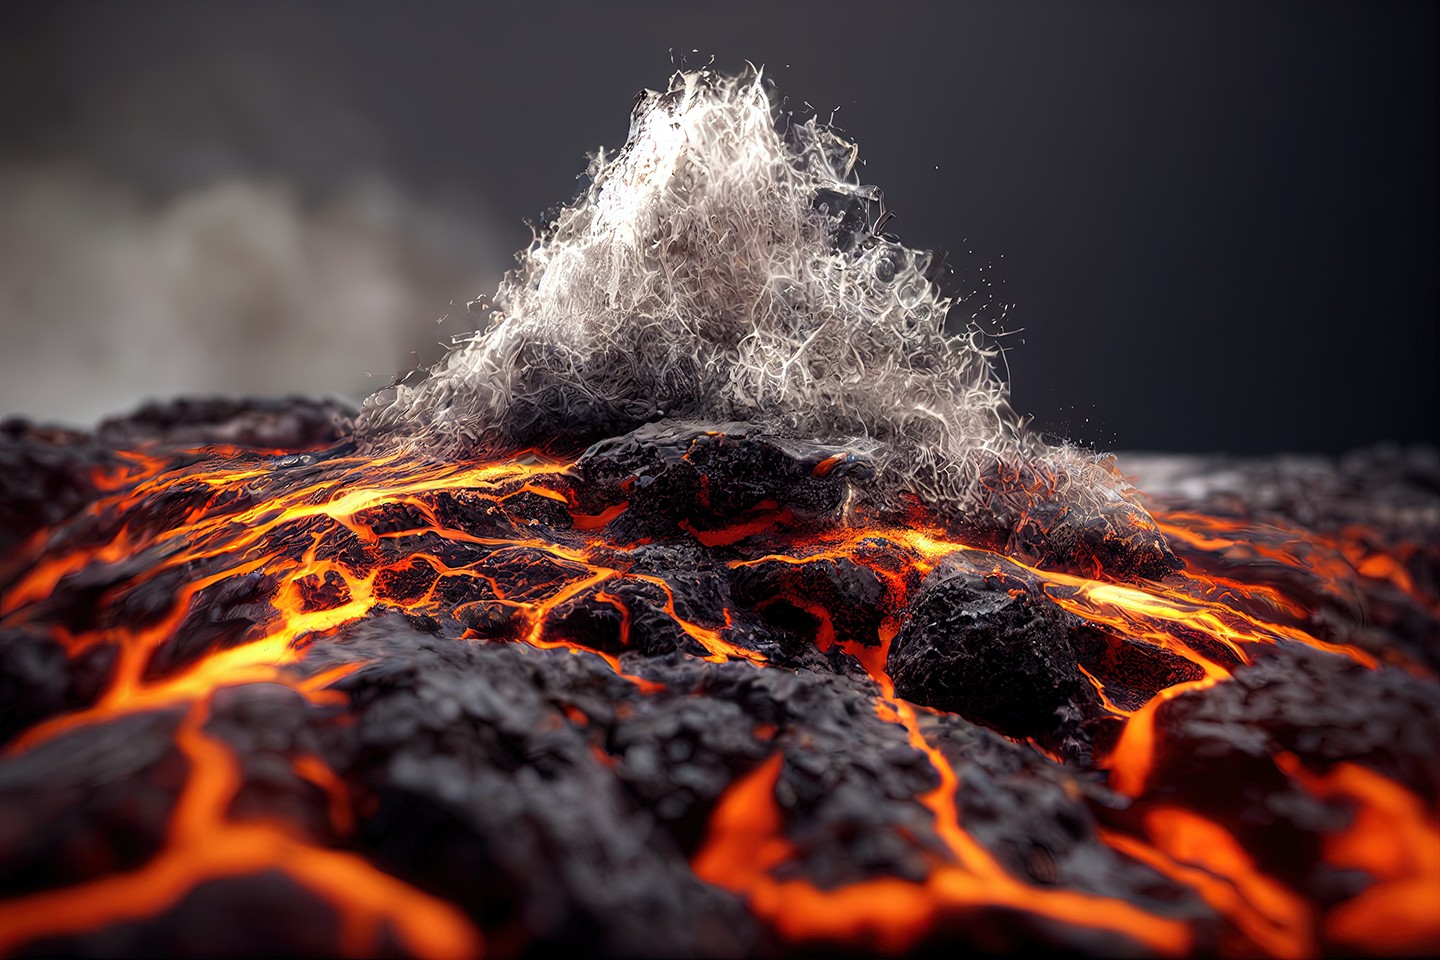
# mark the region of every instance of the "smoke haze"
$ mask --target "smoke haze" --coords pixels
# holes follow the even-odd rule
[[[82,424],[153,397],[181,394],[365,393],[413,360],[409,351],[432,346],[448,295],[470,288],[488,253],[484,237],[464,221],[404,198],[383,182],[357,182],[326,201],[303,202],[286,183],[227,179],[151,203],[122,184],[75,169],[0,170],[0,310],[7,318],[7,344],[0,367],[0,409]]]
[[[396,178],[386,162],[384,144],[350,90],[337,80],[338,55],[313,18],[261,6],[254,15],[217,7],[214,25],[203,11],[179,9],[162,22],[86,9],[76,33],[59,33],[53,48],[13,45],[10,69],[42,84],[29,101],[12,101],[0,181],[0,412],[82,424],[153,399],[179,394],[342,394],[357,400],[403,371],[443,353],[438,341],[468,330],[463,302],[494,286],[508,254],[490,241],[488,216],[475,191],[443,184],[426,196]]]

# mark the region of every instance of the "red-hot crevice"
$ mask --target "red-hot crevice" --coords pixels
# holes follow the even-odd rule
[[[175,741],[188,767],[163,850],[137,870],[0,901],[0,952],[163,912],[205,880],[279,870],[332,906],[340,922],[339,954],[367,956],[391,940],[416,957],[470,957],[482,953],[484,935],[458,908],[387,874],[355,852],[329,847],[287,822],[234,820],[227,811],[242,779],[233,751],[205,725],[215,691],[248,683],[283,684],[319,705],[343,709],[346,699],[332,685],[366,667],[364,660],[311,662],[310,651],[349,626],[384,611],[469,624],[457,643],[502,640],[597,657],[648,696],[666,690],[632,649],[659,616],[694,660],[779,671],[772,654],[748,647],[737,623],[766,614],[764,603],[705,622],[683,611],[675,581],[636,568],[610,530],[627,503],[591,515],[575,511],[570,463],[532,456],[481,465],[335,457],[318,469],[284,475],[253,454],[216,448],[168,458],[147,453],[92,479],[100,494],[81,520],[31,541],[29,563],[0,597],[0,626],[47,628],[72,658],[109,646],[117,653],[106,687],[94,701],[21,730],[7,748],[13,758],[83,727],[151,711],[180,712]],[[1388,554],[1361,528],[1337,538],[1193,513],[1159,514],[1159,526],[1190,564],[1167,582],[1122,583],[1039,569],[958,540],[940,526],[852,517],[847,524],[805,530],[786,507],[766,502],[727,528],[678,527],[715,555],[714,569],[851,562],[872,571],[883,589],[879,625],[869,637],[839,637],[835,610],[799,591],[773,598],[811,616],[820,651],[852,657],[872,680],[874,709],[930,765],[936,786],[912,799],[926,812],[932,837],[916,839],[927,869],[923,879],[884,876],[826,888],[804,877],[775,789],[786,769],[783,749],[734,781],[717,802],[691,867],[701,880],[737,894],[779,942],[903,953],[979,911],[1014,911],[1112,933],[1149,954],[1182,955],[1199,946],[1196,930],[1182,917],[1077,889],[1041,886],[1018,876],[969,831],[960,815],[956,766],[922,733],[921,707],[897,698],[886,667],[891,644],[925,576],[950,561],[1025,580],[1076,621],[1193,664],[1195,678],[1170,683],[1157,676],[1139,707],[1121,708],[1105,694],[1111,678],[1077,665],[1119,733],[1095,763],[1116,793],[1140,802],[1132,830],[1105,826],[1098,834],[1113,852],[1157,872],[1202,900],[1226,925],[1217,949],[1226,955],[1296,957],[1327,951],[1416,952],[1434,948],[1440,935],[1440,832],[1434,807],[1413,790],[1356,762],[1313,771],[1287,753],[1274,757],[1281,770],[1315,799],[1347,808],[1350,826],[1323,839],[1325,864],[1373,878],[1354,895],[1322,905],[1264,873],[1232,833],[1153,783],[1167,704],[1225,683],[1276,644],[1300,645],[1370,670],[1381,664],[1375,653],[1325,635],[1281,577],[1244,580],[1249,565],[1302,573],[1314,590],[1344,598],[1358,577],[1387,584],[1425,610],[1436,605],[1408,575],[1403,548]],[[247,577],[257,578],[268,612],[226,645],[184,652],[156,673],[155,654],[178,644],[186,617]],[[127,589],[177,576],[169,606],[143,619],[65,623],[51,603],[75,577],[116,571],[100,606]],[[293,772],[324,795],[335,834],[350,835],[357,818],[345,780],[316,755],[296,758]],[[552,628],[558,610],[584,600],[607,608],[620,626],[608,650]],[[642,612],[629,589],[664,598]],[[823,479],[841,454],[814,468]]]

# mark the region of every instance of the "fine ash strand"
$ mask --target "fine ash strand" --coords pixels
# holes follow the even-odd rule
[[[1140,571],[1157,576],[1169,568],[1169,551],[1109,458],[1046,442],[1023,427],[977,328],[948,337],[943,326],[951,302],[932,279],[934,259],[873,232],[880,194],[855,176],[856,146],[815,120],[780,123],[759,73],[730,78],[704,70],[676,73],[664,93],[646,91],[637,98],[629,138],[619,153],[593,157],[587,186],[542,229],[497,290],[490,327],[455,348],[416,382],[396,384],[368,398],[357,424],[357,439],[367,451],[403,446],[444,459],[505,456],[533,446],[568,452],[665,418],[706,423],[743,422],[780,437],[844,444],[871,458],[876,472],[858,494],[873,505],[894,508],[911,493],[956,526],[1012,532],[1041,516],[1046,540],[1057,525],[1084,529],[1080,539],[1123,541],[1133,548],[1140,533]]]

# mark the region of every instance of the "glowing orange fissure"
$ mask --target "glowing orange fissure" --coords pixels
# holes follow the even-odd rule
[[[1326,937],[1340,949],[1421,956],[1440,954],[1440,813],[1427,807],[1418,796],[1378,773],[1354,763],[1338,763],[1326,773],[1309,772],[1294,755],[1281,754],[1275,759],[1282,770],[1322,799],[1340,801],[1351,807],[1352,818],[1347,828],[1324,839],[1325,861],[1336,868],[1360,870],[1376,881],[1362,893],[1331,908],[1322,920]]]
[[[1383,549],[1375,547],[1375,533],[1359,524],[1349,524],[1333,535],[1324,535],[1274,521],[1256,522],[1179,511],[1157,512],[1157,526],[1172,543],[1185,543],[1200,551],[1228,555],[1243,560],[1271,563],[1282,567],[1308,570],[1332,597],[1349,599],[1357,578],[1387,582],[1432,613],[1440,612],[1440,598],[1419,589],[1404,561],[1415,549],[1404,544]]]
[[[926,752],[940,777],[940,785],[918,799],[934,815],[936,832],[946,848],[945,855],[929,854],[929,873],[921,884],[894,878],[876,878],[825,891],[801,879],[776,879],[774,868],[795,857],[796,851],[783,836],[783,820],[773,794],[783,763],[779,752],[731,787],[713,813],[706,842],[693,859],[692,867],[700,878],[744,895],[755,913],[788,941],[840,943],[890,954],[901,953],[919,944],[944,916],[982,908],[1003,907],[1044,915],[1066,923],[1112,931],[1137,940],[1158,955],[1180,955],[1191,947],[1191,932],[1183,922],[1156,916],[1130,904],[1074,891],[1037,888],[1013,878],[958,822],[955,802],[956,778],[950,763],[919,734],[912,705],[899,701],[881,716],[905,724],[914,746]]]
[[[1181,808],[1162,806],[1149,809],[1144,818],[1147,840],[1112,831],[1101,830],[1101,837],[1113,847],[1196,891],[1205,902],[1233,924],[1241,942],[1259,949],[1265,955],[1284,958],[1300,958],[1315,954],[1314,919],[1310,904],[1259,871],[1233,836],[1222,826]]]
[[[315,846],[298,837],[283,823],[246,823],[229,820],[225,812],[241,784],[239,765],[229,748],[204,732],[205,700],[196,700],[177,730],[176,740],[191,769],[171,818],[166,847],[139,869],[60,889],[0,902],[0,955],[30,941],[156,915],[171,906],[196,885],[207,880],[279,870],[332,905],[340,918],[340,952],[347,957],[373,956],[379,951],[387,928],[414,956],[444,960],[481,956],[483,943],[478,931],[458,909],[386,875],[355,854]],[[332,776],[317,761],[306,764],[312,777]]]
[[[625,503],[592,516],[571,511],[571,532],[485,537],[445,524],[435,503],[443,495],[508,517],[509,500],[526,495],[571,505],[562,487],[569,464],[534,456],[491,464],[435,464],[405,458],[339,459],[293,479],[238,451],[216,451],[187,463],[137,455],[128,469],[101,477],[104,494],[75,525],[101,521],[109,536],[69,543],[65,527],[36,542],[32,565],[0,596],[0,626],[27,623],[66,576],[145,555],[155,560],[123,585],[129,590],[174,569],[196,571],[167,612],[145,625],[55,633],[72,657],[99,644],[115,644],[120,656],[109,687],[92,706],[44,722],[17,738],[10,751],[27,751],[71,728],[145,710],[185,709],[178,740],[191,765],[165,850],[140,870],[0,904],[0,953],[34,939],[158,912],[203,879],[280,869],[333,904],[342,918],[346,953],[369,953],[384,922],[419,956],[474,956],[480,936],[454,909],[378,872],[357,857],[307,844],[285,823],[231,823],[225,813],[240,774],[233,754],[202,729],[210,694],[222,687],[258,681],[286,683],[318,703],[332,698],[325,687],[365,665],[356,661],[318,671],[304,664],[308,642],[384,609],[453,616],[480,595],[515,618],[509,639],[598,657],[649,693],[660,685],[624,671],[617,655],[549,636],[546,625],[556,608],[585,595],[618,611],[621,647],[629,646],[631,612],[616,588],[627,579],[660,587],[666,613],[708,660],[768,661],[725,637],[732,621],[706,625],[682,618],[668,581],[626,569],[604,534]],[[714,815],[708,841],[693,863],[699,877],[746,895],[754,911],[788,941],[857,941],[890,953],[915,945],[941,914],[1001,906],[1125,934],[1158,954],[1184,953],[1192,944],[1186,926],[1126,904],[1068,890],[1040,889],[1012,877],[957,821],[955,769],[921,733],[915,707],[896,698],[884,662],[915,584],[947,557],[958,554],[1038,580],[1055,604],[1115,634],[1159,646],[1200,667],[1200,678],[1159,689],[1144,707],[1124,711],[1104,696],[1104,680],[1085,672],[1124,729],[1106,763],[1116,790],[1140,797],[1154,761],[1157,710],[1176,695],[1228,680],[1231,668],[1188,639],[1200,635],[1239,664],[1259,645],[1296,641],[1374,667],[1369,654],[1316,638],[1295,622],[1301,608],[1279,591],[1191,573],[1168,582],[1131,586],[1040,570],[959,542],[938,527],[862,524],[816,533],[783,532],[785,512],[770,510],[719,531],[688,530],[704,545],[737,550],[763,533],[766,553],[730,562],[807,564],[844,558],[871,567],[887,589],[887,613],[875,643],[838,642],[828,613],[806,597],[788,598],[817,617],[821,647],[837,646],[860,661],[877,685],[876,713],[904,728],[907,740],[935,769],[940,785],[920,798],[944,847],[923,884],[880,878],[826,892],[797,879],[775,880],[771,870],[793,856],[772,796],[780,755],[731,788]],[[1148,839],[1107,832],[1110,845],[1192,887],[1262,953],[1285,957],[1309,949],[1303,914],[1292,897],[1256,874],[1222,829],[1178,809],[1154,811],[1145,823]],[[251,574],[265,577],[274,614],[228,648],[210,650],[157,677],[148,674],[156,653],[172,642],[197,597],[222,583]],[[353,825],[338,778],[315,757],[297,761],[296,772],[331,795],[332,821],[342,834]],[[1430,862],[1375,873],[1382,887],[1406,902],[1435,888]],[[1360,899],[1350,913],[1331,911],[1325,927],[1340,943],[1373,931]],[[1229,548],[1202,519],[1172,517],[1161,529],[1180,531],[1194,549]],[[1416,799],[1396,786],[1400,799],[1351,774],[1345,789],[1378,810]],[[196,492],[195,504],[180,518],[147,517],[146,507],[177,488]],[[1401,565],[1372,552],[1358,565],[1406,590]],[[500,554],[537,574],[518,586],[502,582],[491,558]],[[1395,939],[1409,943],[1431,930],[1402,907]],[[478,548],[479,559],[434,549],[434,541]],[[401,510],[407,519],[385,530],[378,513]],[[1421,836],[1434,823],[1406,807]],[[1208,839],[1204,857],[1184,845],[1196,836]],[[1336,858],[1361,857],[1337,839]],[[450,580],[471,587],[457,604]],[[283,546],[299,540],[308,543],[296,556]],[[359,548],[341,559],[339,541]],[[334,587],[317,598],[316,583]]]
[[[921,885],[885,878],[824,891],[799,879],[777,879],[774,869],[797,855],[783,835],[783,818],[773,796],[783,759],[778,753],[728,792],[712,815],[710,833],[692,865],[700,877],[745,895],[752,908],[788,940],[855,944],[885,953],[901,953],[917,945],[944,915],[980,907],[1003,906],[1125,934],[1159,955],[1184,953],[1194,945],[1185,924],[1147,913],[1132,905],[1069,891],[1041,890],[1012,878],[959,823],[955,798],[957,779],[952,765],[919,731],[914,706],[894,698],[893,686],[883,667],[893,624],[877,650],[846,650],[861,659],[881,690],[875,708],[881,719],[905,726],[911,745],[927,754],[941,784],[919,800],[930,810],[949,857],[931,862],[931,873]],[[1231,670],[1186,642],[1190,630],[1207,637],[1246,663],[1248,647],[1284,641],[1299,642],[1374,668],[1376,659],[1362,650],[1325,642],[1292,624],[1273,623],[1221,601],[1240,584],[1194,576],[1181,577],[1175,585],[1148,583],[1141,588],[1037,570],[1006,558],[994,558],[997,573],[1008,563],[1039,577],[1052,601],[1091,622],[1169,650],[1202,668],[1200,678],[1166,687],[1137,711],[1119,708],[1105,696],[1103,682],[1081,666],[1109,711],[1126,719],[1125,730],[1109,761],[1114,787],[1135,797],[1143,791],[1155,748],[1155,712],[1170,698],[1228,680]],[[1257,871],[1237,840],[1223,828],[1181,808],[1156,808],[1144,821],[1156,845],[1117,831],[1101,830],[1101,840],[1195,891],[1232,926],[1225,954],[1300,957],[1314,954],[1317,937],[1315,913],[1303,899]],[[879,539],[911,547],[915,566],[927,571],[948,555],[970,549],[934,531],[869,528],[834,536],[807,555],[767,554],[762,561],[800,563],[857,556],[859,544]],[[1440,889],[1427,860],[1402,871],[1399,879],[1379,871],[1380,888],[1401,896],[1399,932],[1372,941],[1412,949],[1440,925],[1410,904],[1433,903]],[[1332,942],[1358,944],[1358,924],[1341,909],[1326,920],[1326,932]],[[1302,608],[1271,587],[1243,594],[1292,616]],[[789,602],[816,615],[821,647],[836,642],[830,618],[803,597]],[[1414,823],[1422,811],[1418,798],[1390,783]],[[1412,829],[1428,839],[1429,823]]]

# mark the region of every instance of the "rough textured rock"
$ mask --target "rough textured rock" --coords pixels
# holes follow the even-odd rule
[[[1036,737],[1060,749],[1066,729],[1076,730],[1081,719],[1099,715],[1099,702],[1079,671],[1073,635],[1083,629],[1082,621],[1052,604],[1037,581],[1017,575],[979,569],[964,555],[946,562],[925,580],[909,609],[906,621],[891,645],[887,667],[900,697],[955,714],[1017,739]]]
[[[591,446],[575,463],[580,507],[596,517],[624,505],[624,514],[617,517],[617,534],[639,537],[673,537],[687,533],[706,545],[726,545],[776,527],[809,529],[837,522],[854,485],[873,480],[874,470],[860,450],[788,440],[739,423],[710,425],[664,420]]]
[[[1423,954],[1440,936],[1396,891],[1429,889],[1399,861],[1356,868],[1344,855],[1351,830],[1381,830],[1371,850],[1420,850],[1440,833],[1440,689],[1427,669],[1439,606],[1424,571],[1434,542],[1409,536],[1437,502],[1422,459],[1368,458],[1363,468],[1247,464],[1241,478],[1267,476],[1252,520],[1242,493],[1156,485],[1156,515],[1187,562],[1183,578],[1140,584],[1022,564],[988,541],[947,539],[944,524],[920,514],[900,524],[852,495],[869,481],[865,452],[778,438],[740,425],[656,424],[596,445],[576,463],[369,461],[344,441],[320,449],[324,404],[302,405],[286,429],[305,440],[294,450],[237,446],[259,404],[152,411],[130,428],[143,450],[124,450],[95,435],[8,425],[0,449],[18,472],[0,487],[0,512],[53,503],[0,569],[0,952],[28,955],[474,955],[706,956],[1045,950],[1098,955],[1356,952],[1372,938]],[[1222,881],[1262,892],[1258,899],[1216,896],[1229,844],[1259,873]],[[231,437],[226,445],[196,449],[202,421]],[[1252,900],[1281,912],[1256,920]]]

